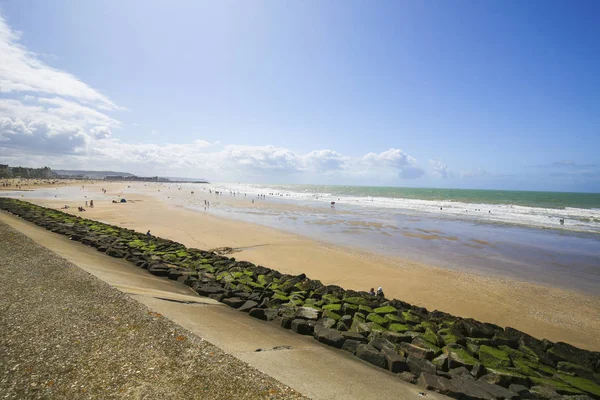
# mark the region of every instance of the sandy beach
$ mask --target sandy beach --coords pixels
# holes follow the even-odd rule
[[[556,341],[564,341],[585,349],[600,350],[600,339],[596,333],[600,328],[600,298],[589,294],[492,276],[462,272],[371,253],[353,248],[343,247],[258,225],[219,217],[172,204],[153,195],[156,191],[178,190],[152,184],[99,182],[85,185],[85,191],[92,193],[95,207],[87,209],[83,216],[143,232],[150,230],[155,235],[178,241],[189,247],[208,249],[231,247],[237,250],[232,256],[292,274],[306,273],[311,279],[319,279],[325,284],[337,284],[347,289],[362,290],[382,286],[388,298],[396,298],[432,310],[436,309],[464,317],[469,317],[503,326],[510,326],[538,337]],[[78,214],[77,207],[83,202],[47,199],[27,199],[41,205],[58,209],[66,204],[73,207],[66,211]],[[136,185],[142,194],[127,194],[128,203],[113,204],[112,200],[129,185]],[[102,193],[101,188],[107,189],[107,194]]]

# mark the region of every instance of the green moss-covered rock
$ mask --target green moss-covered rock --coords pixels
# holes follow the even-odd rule
[[[571,386],[584,392],[597,398],[600,398],[600,385],[590,380],[584,378],[573,376],[568,375],[563,373],[558,373],[557,378]]]
[[[397,323],[393,323],[388,326],[388,330],[392,331],[393,332],[406,332],[410,330],[410,326],[408,326],[404,324]]]
[[[226,271],[222,271],[224,272],[219,272],[216,277],[216,281],[233,282],[235,279],[235,277],[230,273]]]
[[[289,297],[285,295],[278,293],[276,293],[271,297],[273,301],[274,300],[285,301],[285,302],[289,301]]]
[[[405,311],[401,313],[403,318],[405,322],[414,324],[418,324],[420,322],[420,318],[417,316],[407,311]]]
[[[427,328],[423,334],[422,338],[431,344],[437,346],[439,342],[438,341],[438,336],[429,328]]]
[[[322,301],[326,304],[330,304],[341,303],[341,300],[335,296],[331,294],[327,294],[322,296]]]
[[[323,310],[328,310],[336,312],[341,310],[342,305],[338,303],[334,303],[336,304],[327,304],[322,307]]]
[[[368,313],[366,320],[369,321],[374,322],[380,325],[384,325],[387,324],[388,320],[387,320],[383,317],[375,313],[370,313],[369,315]]]
[[[578,395],[582,394],[582,391],[564,382],[554,379],[543,378],[535,377],[530,377],[530,379],[534,385],[536,385],[553,388],[557,393],[564,395]]]
[[[258,283],[266,287],[270,282],[266,276],[261,274],[262,275],[258,275],[257,279],[257,283]]]
[[[499,368],[504,369],[512,366],[511,359],[507,353],[499,349],[489,346],[485,345],[481,345],[479,349],[479,359],[484,366],[488,368]]]
[[[385,331],[386,329],[382,326],[378,324],[375,322],[367,322],[367,325],[370,327],[371,331]]]
[[[358,312],[354,314],[353,319],[360,320],[358,321],[365,322],[366,317],[367,316],[361,313]]]
[[[439,369],[443,371],[448,371],[448,354],[441,354],[433,359],[431,362]]]
[[[395,307],[389,306],[382,306],[384,307],[379,307],[374,309],[373,311],[377,314],[382,315],[382,316],[386,314],[395,313],[397,312],[397,309]]]
[[[369,303],[369,301],[363,298],[359,297],[346,297],[342,300],[346,303],[347,303],[359,306],[360,305],[367,306]]]
[[[425,329],[429,329],[435,333],[439,330],[438,324],[432,321],[421,321],[420,323]]]
[[[354,319],[352,323],[351,328],[348,330],[351,332],[356,332],[364,335],[368,335],[371,331],[371,328],[367,323]]]
[[[456,344],[444,346],[442,350],[448,357],[448,366],[450,369],[457,368],[463,366],[470,369],[479,361],[471,355],[470,355],[466,349],[461,346]]]
[[[341,319],[341,315],[338,314],[332,310],[324,310],[323,315],[323,317],[331,318],[337,322],[338,321]]]
[[[342,306],[342,312],[346,315],[354,315],[358,310],[359,307],[360,306],[349,303],[344,303]]]
[[[403,323],[403,319],[398,316],[399,315],[393,314],[385,314],[384,317],[389,323]]]
[[[438,334],[442,339],[445,345],[460,344],[466,343],[464,337],[457,332],[455,331],[451,328],[443,328],[437,331]]]
[[[358,312],[362,313],[366,315],[373,312],[373,311],[370,307],[362,305],[359,305]]]
[[[521,371],[524,374],[528,376],[545,378],[554,376],[553,375],[558,371],[551,367],[538,363],[532,361],[526,358],[522,357],[520,358],[516,357],[511,359],[515,367]]]

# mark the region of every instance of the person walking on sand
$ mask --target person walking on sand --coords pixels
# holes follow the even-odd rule
[[[90,200],[90,208],[94,208],[94,204],[93,200]]]

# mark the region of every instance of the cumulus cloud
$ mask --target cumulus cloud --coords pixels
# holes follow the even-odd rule
[[[302,157],[304,165],[307,170],[321,173],[346,169],[349,158],[344,156],[336,151],[323,149],[325,150],[315,150]]]
[[[371,168],[378,169],[383,169],[387,168],[395,171],[400,178],[405,179],[415,179],[422,176],[426,173],[421,167],[417,166],[415,158],[407,154],[401,149],[391,148],[380,153],[370,152],[362,157],[362,163]]]
[[[436,160],[429,160],[429,162],[432,166],[434,175],[442,178],[447,179],[449,174],[447,164],[438,159],[434,159]]]

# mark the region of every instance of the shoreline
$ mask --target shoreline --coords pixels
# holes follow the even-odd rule
[[[600,305],[600,297],[513,280],[456,271],[369,253],[356,249],[344,248],[258,225],[230,220],[167,204],[149,195],[133,195],[133,202],[112,205],[109,199],[104,200],[98,195],[95,199],[96,207],[82,214],[71,208],[70,213],[146,233],[149,228],[154,235],[178,241],[186,246],[208,249],[223,247],[240,248],[233,256],[289,274],[306,273],[311,279],[319,279],[325,284],[335,284],[352,290],[367,290],[371,287],[383,286],[386,295],[432,310],[436,309],[463,317],[469,317],[503,326],[510,326],[538,337],[543,337],[553,341],[565,341],[586,349],[600,350],[600,340],[595,333],[600,327],[597,315]],[[36,204],[59,208],[66,201],[27,199]],[[114,197],[123,185],[103,184],[109,191],[109,195]],[[73,201],[69,204],[81,204],[81,201]],[[91,185],[100,188],[99,183]]]

